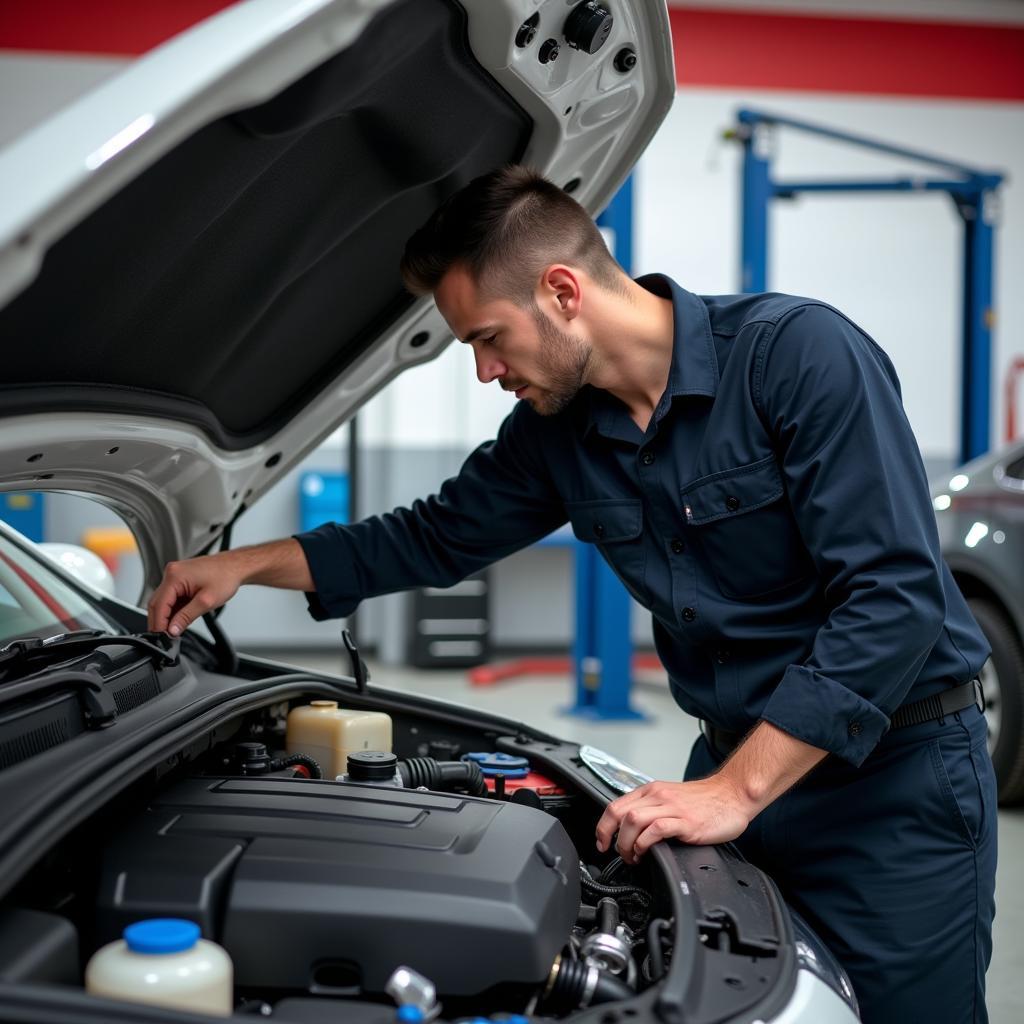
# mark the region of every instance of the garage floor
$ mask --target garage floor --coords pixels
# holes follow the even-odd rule
[[[561,737],[602,747],[656,777],[674,779],[681,776],[688,751],[698,733],[696,721],[683,713],[670,698],[664,678],[655,674],[642,678],[634,688],[634,705],[649,716],[647,722],[594,723],[563,714],[560,710],[572,704],[573,688],[566,677],[528,677],[485,687],[472,687],[462,671],[425,671],[381,666],[369,663],[374,684],[431,695],[446,700],[472,705],[501,715],[525,721]],[[988,1004],[991,1024],[1017,1024],[1024,1019],[1024,808],[1000,811],[999,830],[1000,853],[993,962],[988,975]],[[346,672],[340,656],[303,652],[269,652],[261,650],[259,656],[329,672]]]

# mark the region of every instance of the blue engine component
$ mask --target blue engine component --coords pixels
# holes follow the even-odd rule
[[[471,752],[463,755],[462,760],[476,762],[485,776],[494,776],[502,773],[507,779],[524,778],[529,774],[530,768],[528,760],[524,757],[498,752]]]

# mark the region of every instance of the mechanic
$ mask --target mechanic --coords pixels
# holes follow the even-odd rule
[[[178,633],[248,582],[304,590],[315,619],[348,616],[364,598],[418,586],[447,587],[570,522],[578,539],[595,543],[632,595],[652,611],[656,645],[678,704],[704,723],[682,782],[654,781],[611,803],[597,825],[597,845],[633,863],[655,842],[670,837],[701,845],[734,840],[747,857],[770,873],[792,906],[822,935],[852,977],[865,1022],[985,1022],[984,975],[990,958],[996,852],[995,786],[975,679],[989,651],[941,557],[925,473],[890,360],[857,325],[821,301],[775,294],[698,298],[661,274],[631,280],[611,257],[592,219],[567,193],[526,168],[512,166],[477,179],[449,198],[407,243],[401,273],[411,292],[431,295],[455,336],[472,349],[480,382],[497,381],[521,400],[499,429],[433,497],[350,526],[327,524],[293,538],[170,564],[149,605],[150,628]]]

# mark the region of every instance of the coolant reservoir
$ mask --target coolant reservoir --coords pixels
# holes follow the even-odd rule
[[[233,1008],[233,964],[224,949],[215,943],[201,938],[200,928],[193,921],[167,918],[145,920],[126,927],[122,939],[104,946],[93,955],[85,970],[85,988],[92,995],[122,1000],[166,1006],[219,1016],[230,1016]]]
[[[348,754],[364,751],[392,752],[392,719],[387,713],[339,709],[337,701],[315,700],[308,705],[294,708],[287,717],[286,748],[288,754],[303,753],[313,758],[321,765],[324,779],[332,779],[346,772]]]

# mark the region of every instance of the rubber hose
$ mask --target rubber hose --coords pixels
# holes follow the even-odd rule
[[[309,770],[311,779],[323,779],[323,774],[322,769],[317,761],[308,755],[297,753],[271,762],[271,770],[276,771],[296,765],[300,765],[305,767]]]
[[[666,967],[660,933],[662,930],[670,927],[670,922],[661,918],[651,920],[647,930],[647,941],[651,971],[651,981],[658,981],[664,976]]]
[[[609,886],[596,882],[582,864],[581,867],[581,887],[584,893],[594,897],[614,897],[619,904],[621,915],[634,930],[642,925],[648,918],[652,901],[651,895],[645,890],[636,886]]]
[[[417,757],[399,761],[398,770],[404,786],[408,788],[424,787],[433,790],[442,790],[456,788],[467,790],[471,796],[485,796],[488,790],[478,763],[469,761],[441,762],[429,757]]]
[[[593,967],[582,961],[569,961],[563,958],[559,964],[558,972],[545,999],[545,1005],[557,1009],[574,1010],[587,1006],[627,999],[631,998],[635,993],[624,981],[612,975]],[[598,970],[598,980],[588,1003],[583,1002],[591,970]]]
[[[615,900],[609,897],[604,897],[597,903],[597,929],[603,933],[615,936],[620,917],[619,907]]]
[[[473,761],[456,761],[454,762],[438,762],[441,770],[442,779],[446,781],[450,780],[464,787],[471,796],[486,796],[488,792],[484,776],[479,764]]]
[[[593,879],[589,872],[581,864],[581,884],[582,888],[594,895],[601,896],[618,897],[635,895],[646,906],[650,906],[651,896],[647,891],[636,885],[623,885],[613,886],[600,883]]]

